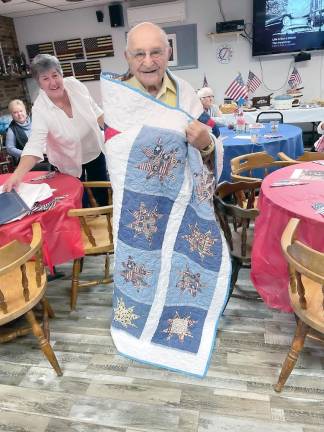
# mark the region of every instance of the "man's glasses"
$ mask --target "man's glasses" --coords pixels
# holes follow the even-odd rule
[[[136,52],[129,51],[129,54],[138,62],[142,62],[146,58],[147,54],[151,59],[156,60],[161,58],[165,53],[165,49],[166,48],[162,49],[158,48],[160,49],[154,49],[150,51],[134,51]]]

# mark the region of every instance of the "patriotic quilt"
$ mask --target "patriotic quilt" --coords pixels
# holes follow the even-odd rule
[[[101,81],[105,118],[107,124],[105,149],[109,173],[113,188],[113,221],[115,252],[113,312],[111,334],[118,351],[122,354],[136,360],[201,377],[205,375],[215,340],[217,325],[227,299],[231,268],[227,246],[215,219],[212,202],[215,183],[214,177],[203,164],[199,151],[186,143],[185,128],[192,119],[191,115],[180,108],[172,108],[122,82],[106,78],[103,73]]]

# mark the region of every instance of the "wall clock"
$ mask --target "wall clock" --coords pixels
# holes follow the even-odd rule
[[[226,64],[230,62],[232,58],[233,54],[233,50],[231,46],[229,45],[223,45],[219,47],[216,52],[217,60],[221,63]]]

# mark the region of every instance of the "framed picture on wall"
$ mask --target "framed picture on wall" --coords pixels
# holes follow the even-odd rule
[[[177,52],[177,36],[174,32],[173,34],[167,34],[168,41],[171,48],[172,48],[172,52],[168,63],[168,66],[177,66],[178,64],[178,62],[177,57],[178,59]]]

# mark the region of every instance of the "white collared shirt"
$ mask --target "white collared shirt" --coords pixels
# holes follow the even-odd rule
[[[48,97],[45,92],[41,89],[32,110],[32,131],[21,156],[32,155],[43,159],[43,150],[45,142],[48,160],[59,169],[60,172],[77,177],[81,176],[83,164],[95,159],[100,154],[103,143],[103,136],[97,122],[97,118],[101,116],[103,112],[92,99],[86,86],[79,81],[72,77],[64,78],[64,86],[69,98],[72,107],[73,119],[69,118],[62,109],[58,108]]]

